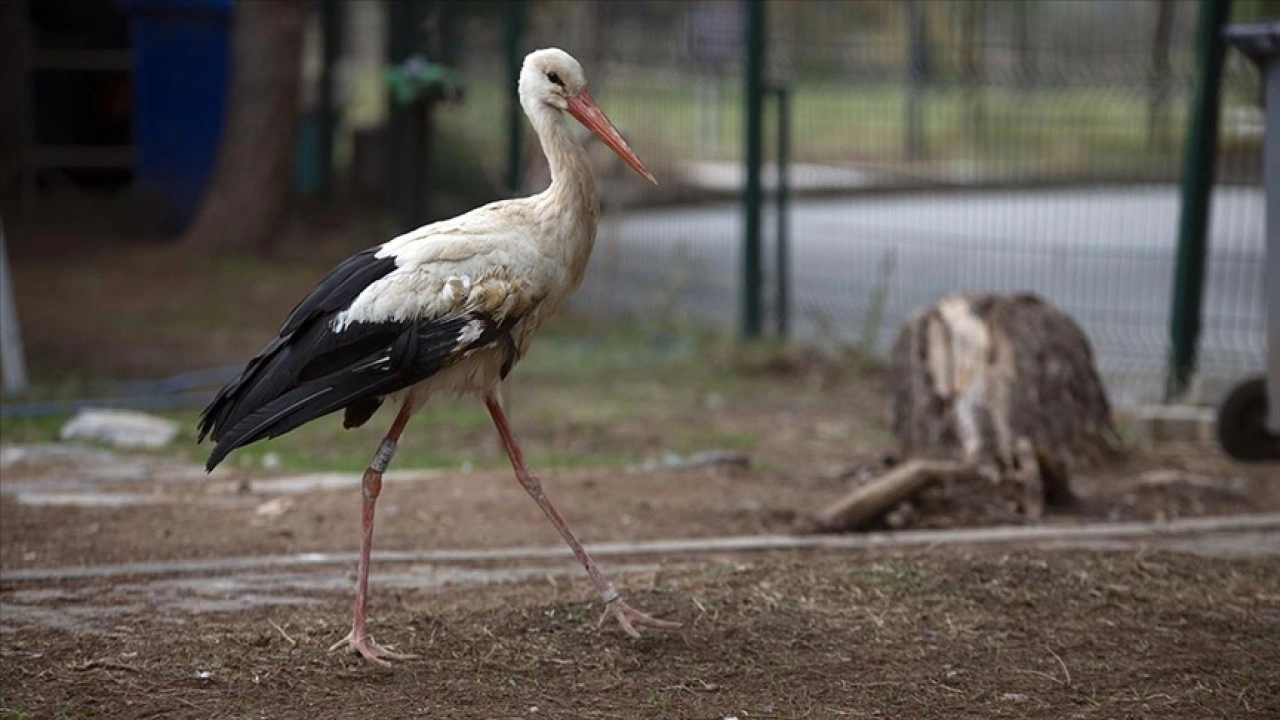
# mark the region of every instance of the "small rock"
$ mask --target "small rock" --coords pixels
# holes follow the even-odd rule
[[[892,510],[885,515],[885,522],[890,528],[899,529],[905,527],[915,521],[918,515],[915,509],[914,504],[908,501],[901,502]]]
[[[255,508],[255,514],[264,517],[277,517],[288,511],[294,503],[293,499],[288,497],[278,497],[261,504]]]
[[[1022,693],[1004,693],[1001,697],[1002,701],[1015,702],[1024,702],[1027,700],[1027,696]]]
[[[750,465],[749,456],[739,451],[716,449],[694,453],[686,457],[670,452],[666,453],[660,461],[647,463],[639,469],[646,470],[687,470],[698,469],[711,466],[746,470]]]
[[[265,469],[273,470],[281,467],[282,461],[278,452],[271,451],[264,454],[261,459],[261,466]]]
[[[85,409],[80,411],[60,429],[59,436],[62,440],[74,439],[100,441],[119,448],[143,448],[152,449],[164,447],[174,440],[180,430],[177,423],[166,419],[135,411],[100,409]]]

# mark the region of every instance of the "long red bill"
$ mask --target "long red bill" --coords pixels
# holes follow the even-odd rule
[[[598,106],[592,96],[584,89],[575,96],[568,99],[568,112],[583,125],[596,135],[635,171],[655,186],[658,182],[642,161],[629,146],[613,124]]]

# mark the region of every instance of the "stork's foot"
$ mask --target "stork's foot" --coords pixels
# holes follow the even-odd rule
[[[390,661],[400,661],[414,659],[418,655],[397,653],[374,642],[371,636],[362,633],[358,637],[353,629],[347,636],[330,646],[329,651],[333,652],[342,648],[349,648],[356,651],[369,662],[376,665],[387,667],[391,665]]]
[[[640,638],[640,633],[635,626],[649,627],[661,629],[677,629],[682,627],[682,623],[654,618],[647,614],[630,606],[621,597],[617,597],[607,603],[604,611],[596,627],[602,627],[610,617],[616,618],[624,631],[633,638]]]

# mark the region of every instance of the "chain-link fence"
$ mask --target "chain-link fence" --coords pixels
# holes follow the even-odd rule
[[[1178,182],[1193,70],[1196,3],[1164,0],[1068,0],[1041,2],[862,0],[858,2],[768,2],[767,80],[790,90],[791,280],[795,338],[856,344],[881,353],[909,310],[953,291],[1028,290],[1042,294],[1075,316],[1090,334],[1117,402],[1157,400],[1168,348],[1170,296],[1179,207]],[[686,317],[730,327],[740,305],[742,213],[737,199],[743,176],[743,5],[739,2],[595,2],[536,0],[527,4],[529,23],[519,49],[561,45],[582,61],[598,98],[664,184],[651,191],[598,147],[606,213],[591,271],[576,305],[580,311],[608,317]],[[1261,115],[1256,71],[1232,52],[1225,75],[1217,184],[1213,197],[1200,360],[1202,376],[1230,380],[1262,366],[1264,335],[1262,269]],[[490,6],[459,26],[469,93],[466,103],[442,112],[442,129],[455,145],[489,148],[472,163],[491,188],[501,192],[506,99],[504,6]],[[537,148],[527,142],[523,155],[527,190],[545,181]],[[1237,2],[1235,16],[1280,12],[1273,2]],[[766,148],[775,147],[776,106],[766,104]],[[777,167],[765,162],[765,189],[774,185]]]

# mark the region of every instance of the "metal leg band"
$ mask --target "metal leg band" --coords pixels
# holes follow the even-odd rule
[[[384,438],[379,446],[377,451],[369,467],[376,472],[381,473],[385,472],[389,464],[397,449],[397,443],[386,438]]]
[[[610,584],[602,594],[603,601],[606,605],[616,600],[620,597],[620,593]]]

